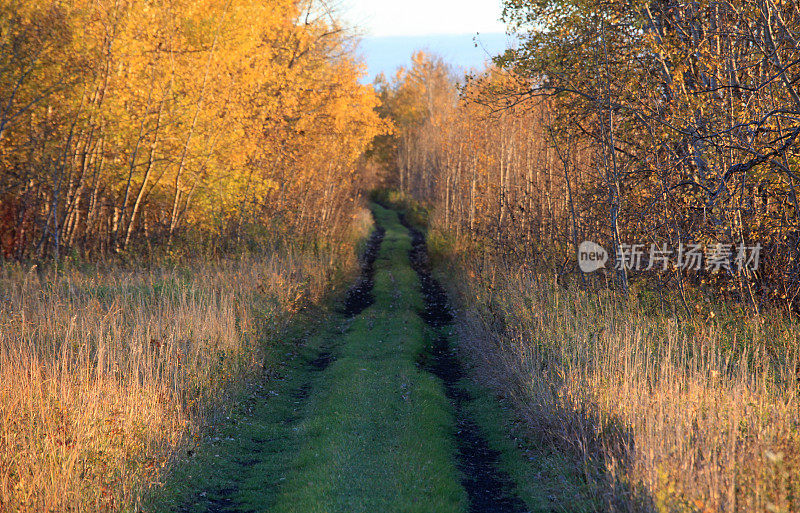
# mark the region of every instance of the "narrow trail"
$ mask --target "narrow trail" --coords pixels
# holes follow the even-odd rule
[[[523,513],[527,511],[525,504],[513,492],[513,484],[509,476],[499,469],[499,453],[491,449],[485,437],[464,406],[471,398],[470,393],[458,384],[464,377],[461,365],[451,347],[447,336],[439,332],[429,352],[430,359],[424,363],[424,368],[441,379],[445,387],[445,394],[454,406],[456,417],[456,432],[459,468],[463,474],[462,483],[469,496],[469,512],[474,513]],[[411,265],[418,275],[426,307],[420,314],[427,324],[435,329],[451,325],[453,319],[445,289],[431,275],[426,243],[424,234],[409,224],[402,214],[399,221],[408,229],[412,239],[412,249],[409,254]]]
[[[181,512],[238,513],[260,512],[283,513],[342,512],[523,513],[528,509],[514,494],[511,480],[499,467],[499,454],[494,452],[466,407],[472,398],[462,385],[465,376],[448,336],[453,319],[444,290],[430,272],[424,235],[398,217],[397,212],[374,206],[377,227],[370,238],[361,260],[362,274],[348,292],[342,308],[327,329],[308,338],[294,367],[287,369],[285,377],[252,395],[241,416],[232,419],[201,465],[187,471],[185,498],[173,510]]]

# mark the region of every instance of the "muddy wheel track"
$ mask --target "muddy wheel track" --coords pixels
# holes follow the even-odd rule
[[[458,385],[464,374],[460,362],[452,350],[447,337],[441,333],[427,355],[417,361],[422,367],[436,376],[443,382],[445,393],[453,406],[456,416],[456,433],[458,466],[463,475],[462,484],[469,496],[469,513],[523,513],[528,510],[523,501],[513,493],[513,484],[508,474],[499,469],[499,453],[491,449],[479,426],[471,419],[466,409],[466,403],[472,399],[468,391]],[[411,265],[417,274],[425,303],[425,309],[419,312],[420,317],[432,328],[441,328],[451,324],[453,319],[445,290],[431,274],[425,237],[423,233],[411,225],[401,213],[400,220],[412,237],[412,248],[409,254]]]
[[[354,285],[348,290],[345,301],[343,314],[348,317],[354,317],[359,314],[365,309],[374,303],[374,298],[372,292],[374,285],[374,276],[375,272],[374,265],[382,243],[385,233],[385,229],[377,225],[368,241],[364,252],[361,258],[361,274]]]

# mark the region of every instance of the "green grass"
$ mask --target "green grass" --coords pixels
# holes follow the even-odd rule
[[[372,200],[378,203],[403,214],[410,223],[419,229],[424,230],[428,226],[429,220],[429,211],[425,206],[406,193],[393,189],[379,189],[371,193]]]

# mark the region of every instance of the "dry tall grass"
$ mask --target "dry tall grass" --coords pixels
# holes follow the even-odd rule
[[[696,321],[680,324],[673,318],[645,313],[639,300],[622,301],[607,293],[591,293],[554,286],[552,278],[544,279],[519,267],[477,258],[474,252],[457,260],[455,283],[463,312],[461,336],[493,383],[515,402],[534,434],[583,460],[587,480],[607,511],[714,512],[799,512],[800,508],[800,336],[797,325],[780,318],[756,318],[704,304]]]
[[[247,377],[269,360],[263,341],[278,333],[296,311],[322,295],[329,286],[334,267],[354,264],[328,253],[316,257],[288,252],[278,255],[169,269],[123,271],[117,268],[74,270],[52,277],[14,265],[0,266],[0,511],[113,511],[136,506],[147,488],[156,484],[177,451],[187,449],[200,428],[224,411],[226,400]],[[370,219],[362,214],[358,228],[362,235]]]

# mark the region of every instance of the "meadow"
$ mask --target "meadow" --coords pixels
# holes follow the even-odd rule
[[[57,271],[8,262],[0,268],[0,506],[4,511],[119,511],[136,507],[151,488],[161,483],[175,457],[194,449],[203,437],[203,430],[225,416],[231,401],[251,382],[268,376],[283,355],[277,353],[281,334],[309,306],[319,302],[354,272],[356,241],[368,231],[371,220],[363,211],[354,224],[351,245],[316,253],[288,248],[269,254],[223,258],[216,261],[186,261],[177,264],[143,265],[103,263],[66,264]]]
[[[482,380],[511,401],[535,447],[557,447],[573,458],[591,492],[607,511],[665,511],[690,512],[737,511],[791,512],[800,510],[800,335],[797,320],[777,310],[753,317],[744,305],[712,301],[698,292],[691,300],[693,318],[680,311],[678,297],[662,298],[650,288],[641,287],[626,298],[607,290],[585,290],[578,280],[568,285],[557,284],[553,276],[494,258],[474,246],[453,244],[453,238],[440,231],[433,239],[439,261],[461,311],[460,338],[466,351],[477,361]]]

